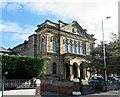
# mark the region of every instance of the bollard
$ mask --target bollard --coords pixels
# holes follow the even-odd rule
[[[39,96],[41,95],[41,83],[40,79],[37,79],[36,82],[36,94],[34,95]]]
[[[77,78],[73,79],[74,85],[74,89],[72,93],[72,94],[77,96],[81,95],[81,93],[79,89],[79,80],[80,79]]]

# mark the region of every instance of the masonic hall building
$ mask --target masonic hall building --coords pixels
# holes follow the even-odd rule
[[[24,43],[20,44],[12,49],[17,53],[21,55],[28,56],[46,58],[46,60],[47,60],[44,66],[43,78],[51,79],[55,80],[64,79],[73,80],[74,78],[81,77],[82,79],[86,79],[88,78],[90,74],[89,73],[85,67],[86,57],[90,55],[92,50],[94,46],[94,42],[95,40],[94,35],[87,34],[87,30],[82,28],[78,22],[77,21],[73,21],[69,24],[65,23],[62,21],[58,21],[58,23],[55,23],[49,20],[46,20],[45,22],[37,26],[36,33],[38,34],[34,34],[28,37],[28,41],[24,41]]]

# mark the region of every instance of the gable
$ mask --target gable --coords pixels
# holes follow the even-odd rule
[[[86,37],[86,33],[87,35],[86,31],[88,30],[82,28],[76,21],[74,21],[71,23],[72,33],[73,33],[77,34],[81,36]]]
[[[84,37],[85,38],[94,40],[94,38],[89,34],[87,34],[87,30],[82,28],[78,23],[79,22],[74,21],[73,22],[65,26],[60,28],[60,29],[69,33],[76,34],[74,35],[79,35],[80,37]]]

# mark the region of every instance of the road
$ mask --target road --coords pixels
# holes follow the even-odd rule
[[[92,94],[86,95],[76,96],[64,94],[52,92],[47,92],[43,91],[41,92],[41,96],[36,96],[39,97],[120,97],[120,90],[118,91],[114,91],[104,92]],[[36,97],[34,96],[35,94],[35,89],[23,89],[21,90],[13,90],[5,91],[4,93],[4,97]],[[1,91],[0,93],[1,95]]]

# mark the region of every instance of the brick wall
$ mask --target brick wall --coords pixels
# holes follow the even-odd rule
[[[72,94],[72,93],[74,90],[77,91],[79,90],[79,85],[78,84],[80,83],[76,83],[69,81],[63,81],[65,82],[62,81],[54,81],[51,83],[47,83],[49,82],[45,83],[43,82],[41,85],[41,89],[42,91],[46,91],[55,92],[68,94]],[[67,84],[65,86],[64,82],[65,83]],[[57,83],[59,84],[56,84]]]
[[[74,86],[73,88],[73,86],[69,87],[59,86],[54,86],[50,84],[42,84],[41,86],[41,90],[46,91],[55,92],[68,94],[72,94]]]

